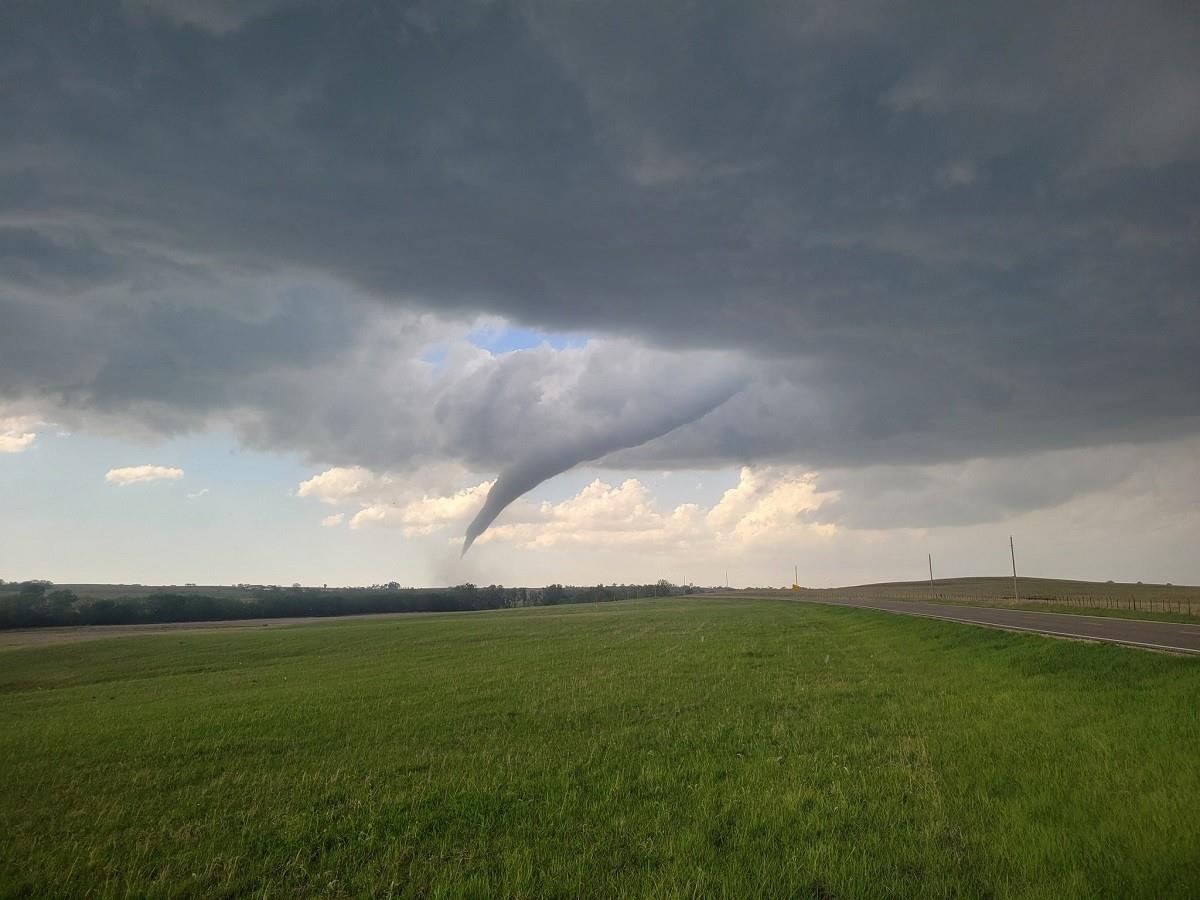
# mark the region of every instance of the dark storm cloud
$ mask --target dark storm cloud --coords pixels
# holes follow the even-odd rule
[[[811,3],[477,4],[132,1],[76,4],[17,0],[0,10],[0,315],[0,396],[48,396],[81,408],[213,414],[256,408],[244,431],[261,444],[300,448],[316,457],[388,466],[426,451],[501,467],[519,423],[553,429],[579,422],[588,390],[619,404],[618,366],[580,377],[558,413],[519,414],[538,399],[550,354],[521,356],[438,395],[433,418],[413,422],[408,390],[349,366],[367,332],[366,294],[385,303],[461,317],[484,311],[543,328],[611,333],[674,349],[717,349],[738,355],[753,386],[706,417],[616,459],[638,466],[793,458],[819,465],[948,460],[1194,432],[1200,415],[1200,17],[1180,3],[976,4]],[[302,271],[351,286],[333,308],[242,314],[234,284]],[[340,404],[302,375],[319,371],[356,398]],[[508,388],[468,413],[474,392],[501,388]],[[207,281],[218,310],[196,308]]]
[[[1096,448],[1051,451],[1026,455],[1016,466],[1010,460],[982,459],[928,466],[872,466],[823,472],[818,480],[822,490],[838,492],[838,500],[819,511],[821,519],[856,528],[929,527],[979,524],[1033,510],[1051,509],[1075,498],[1116,489],[1124,494],[1157,493],[1156,504],[1160,514],[1194,505],[1195,490],[1189,486],[1194,474],[1195,441],[1163,442],[1151,448],[1141,445],[1114,445]],[[1168,490],[1146,491],[1145,474],[1156,473],[1172,484]]]

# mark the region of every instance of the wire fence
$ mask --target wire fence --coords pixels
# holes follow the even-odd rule
[[[989,605],[1017,606],[1022,605],[1051,605],[1085,609],[1111,609],[1141,612],[1157,612],[1184,615],[1195,615],[1200,613],[1200,601],[1182,598],[1160,597],[1140,597],[1135,594],[1124,595],[1114,594],[1048,596],[1032,595],[1018,598],[978,598],[977,602],[985,602]],[[970,603],[974,598],[965,598],[961,595],[934,591],[908,592],[902,597],[890,597],[886,599],[922,600],[951,603]]]

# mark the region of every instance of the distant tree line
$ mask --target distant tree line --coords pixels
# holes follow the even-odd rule
[[[401,588],[396,582],[367,588],[319,588],[263,586],[246,587],[244,597],[216,597],[190,591],[185,593],[167,589],[144,596],[116,599],[80,599],[73,591],[56,587],[49,581],[0,582],[0,629],[55,626],[167,623],[266,618],[351,615],[355,614],[465,611],[576,603],[604,602],[641,597],[672,596],[700,590],[662,580],[654,584],[578,586],[550,585],[540,588],[508,588],[498,585],[478,586],[469,583],[447,588]]]

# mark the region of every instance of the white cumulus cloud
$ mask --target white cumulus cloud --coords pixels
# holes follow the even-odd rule
[[[356,504],[361,506],[386,505],[403,505],[425,496],[453,494],[474,475],[462,466],[451,462],[441,462],[416,468],[402,475],[389,473],[378,474],[363,466],[332,467],[302,482],[296,489],[296,496],[315,499],[330,505]]]
[[[321,521],[321,526],[324,527],[330,528],[339,526],[344,521],[344,513],[336,513],[324,517]]]
[[[110,469],[105,476],[106,482],[123,486],[131,484],[164,480],[178,480],[183,478],[184,472],[181,468],[151,465],[140,465]]]
[[[333,467],[299,484],[296,496],[315,498],[324,503],[333,504],[352,502],[364,496],[376,495],[389,482],[386,476],[377,476],[362,467]]]
[[[483,481],[464,488],[457,487],[473,476],[463,467],[447,463],[427,466],[403,475],[386,473],[378,474],[364,467],[332,467],[301,483],[296,490],[296,496],[315,499],[325,504],[357,507],[356,512],[327,517],[323,524],[331,526],[338,524],[349,514],[349,527],[356,529],[375,526],[402,528],[406,536],[427,535],[450,525],[464,523],[478,512],[493,481]]]
[[[799,471],[791,467],[742,467],[738,485],[725,492],[722,498],[707,514],[706,522],[714,532],[738,541],[751,542],[787,532],[795,527],[813,528],[831,534],[837,527],[831,524],[812,524],[812,515],[823,506],[838,500],[838,493],[818,490],[816,473]]]
[[[32,432],[0,432],[0,453],[16,453],[26,449],[33,444],[36,438],[36,434]]]
[[[669,549],[698,551],[719,546],[764,544],[835,534],[838,526],[819,521],[818,510],[837,498],[835,493],[818,491],[815,474],[787,467],[741,468],[737,485],[726,492],[718,503],[708,509],[693,503],[681,504],[670,510],[661,510],[642,481],[630,477],[616,487],[597,479],[573,497],[559,503],[517,504],[505,522],[483,536],[481,542],[509,541],[523,547],[550,547],[562,544],[597,546],[656,546]]]
[[[10,416],[0,415],[0,453],[18,453],[32,446],[36,439],[38,427],[48,424],[37,417],[28,415]]]
[[[383,503],[366,505],[355,514],[350,522],[350,527],[355,529],[375,525],[400,526],[406,536],[427,535],[453,524],[465,522],[475,515],[483,504],[493,482],[485,481],[474,486],[463,489],[447,496],[423,496],[401,505]]]
[[[520,500],[508,508],[481,539],[481,543],[504,543],[527,549],[563,546],[656,547],[692,551],[708,548],[775,544],[780,541],[826,537],[838,531],[823,508],[836,509],[837,492],[819,490],[815,473],[784,466],[740,469],[739,482],[708,509],[692,502],[662,509],[643,481],[630,477],[615,485],[596,478],[575,495],[557,503]],[[387,527],[400,529],[406,537],[421,537],[451,528],[453,541],[482,505],[492,484],[489,480],[443,494],[428,492],[416,496],[413,482],[359,468],[330,469],[300,485],[297,494],[326,502],[358,505],[356,513],[331,515],[321,523],[331,527],[347,520],[351,528]]]

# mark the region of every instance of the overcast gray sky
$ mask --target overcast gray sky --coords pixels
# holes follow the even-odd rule
[[[0,577],[148,579],[172,571],[170,542],[143,553],[128,498],[156,498],[168,538],[212,551],[185,565],[188,580],[369,580],[391,565],[398,580],[608,581],[662,574],[716,582],[731,565],[750,583],[781,583],[779,559],[803,557],[815,583],[918,575],[925,547],[942,548],[960,571],[1000,570],[995,549],[1012,529],[1037,545],[1042,574],[1200,581],[1197,467],[1200,397],[1200,17],[1191,3],[630,2],[315,3],[298,0],[13,0],[0,7],[0,482],[11,507],[38,512],[1,526]],[[234,530],[272,478],[292,485],[271,495],[291,541],[257,562],[231,561],[216,526]],[[529,489],[457,564],[462,535]],[[81,531],[71,498],[95,481],[95,531]],[[227,506],[202,535],[188,529],[194,509],[223,495]],[[104,521],[130,529],[118,560],[104,543]],[[79,534],[70,562],[50,546],[67,529]],[[179,460],[207,460],[204,485]]]

